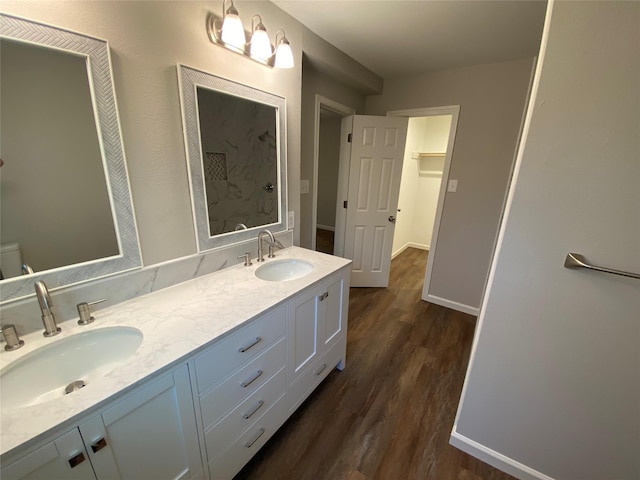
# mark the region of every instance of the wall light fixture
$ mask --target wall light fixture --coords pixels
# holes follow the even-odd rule
[[[246,42],[247,36],[237,10],[234,5],[232,0],[223,0],[223,16],[221,20],[213,14],[209,14],[207,21],[207,32],[211,42],[217,45],[222,46],[267,66],[286,69],[295,67],[292,50],[283,29],[277,30],[275,41],[276,48],[274,49],[260,15],[256,14],[252,17],[250,43]]]

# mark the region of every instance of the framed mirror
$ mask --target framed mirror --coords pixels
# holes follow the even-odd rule
[[[186,150],[188,162],[192,203],[199,252],[246,240],[256,238],[259,230],[267,228],[275,233],[286,229],[286,103],[284,98],[184,66],[178,65],[178,72]]]
[[[2,127],[0,134],[0,206],[2,261],[1,302],[34,294],[34,281],[43,280],[52,289],[139,267],[141,260],[115,100],[108,45],[105,41],[0,13],[0,119]],[[28,265],[34,273],[23,275],[22,264]]]

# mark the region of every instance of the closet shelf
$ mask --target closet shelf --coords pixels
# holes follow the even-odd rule
[[[412,158],[414,159],[429,158],[445,158],[447,153],[443,152],[412,152]]]

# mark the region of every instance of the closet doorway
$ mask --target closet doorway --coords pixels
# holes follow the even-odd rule
[[[312,210],[312,249],[325,253],[333,254],[338,183],[338,173],[340,154],[341,122],[344,117],[355,114],[355,110],[323,96],[315,95],[314,157],[314,178]]]
[[[409,123],[401,182],[396,225],[392,250],[392,258],[400,254],[407,248],[412,247],[429,251],[425,279],[425,293],[428,287],[433,261],[436,254],[438,230],[444,204],[447,187],[455,189],[454,185],[449,185],[449,173],[460,107],[451,106],[387,112],[388,116],[402,116],[409,117]]]

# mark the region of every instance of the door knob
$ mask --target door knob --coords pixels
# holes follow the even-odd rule
[[[396,217],[392,215],[393,216],[389,216],[388,219],[389,222],[394,223],[396,222]]]

